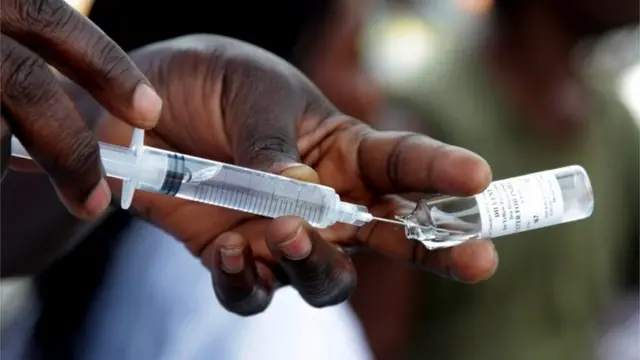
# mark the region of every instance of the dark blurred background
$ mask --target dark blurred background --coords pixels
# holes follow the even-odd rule
[[[596,213],[588,220],[496,240],[502,262],[494,279],[472,286],[445,281],[371,254],[357,255],[359,287],[350,304],[323,310],[310,309],[291,290],[279,295],[269,313],[245,320],[225,313],[215,302],[206,272],[166,235],[119,212],[79,235],[84,242],[56,260],[41,277],[16,277],[1,281],[2,359],[30,359],[30,348],[39,347],[38,357],[48,359],[288,359],[575,360],[640,360],[640,325],[638,272],[640,75],[640,33],[637,1],[415,0],[238,1],[222,6],[186,1],[166,5],[119,0],[67,1],[89,16],[127,51],[150,42],[196,32],[209,32],[239,38],[271,50],[304,71],[340,109],[381,129],[418,131],[477,152],[489,161],[498,179],[574,164],[584,165],[592,178],[596,199]],[[52,204],[48,220],[56,233],[65,234],[69,221],[60,205]],[[36,228],[22,220],[35,211],[27,207],[12,221],[35,237]],[[2,184],[4,195],[34,179],[27,175]],[[288,333],[290,345],[276,347],[281,333]],[[145,246],[155,249],[150,259],[139,260]],[[123,280],[134,272],[139,285]]]

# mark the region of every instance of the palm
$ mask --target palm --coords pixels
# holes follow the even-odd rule
[[[326,120],[313,114],[301,114],[297,145],[302,162],[317,171],[300,174],[299,180],[318,182],[331,187],[345,200],[359,204],[390,203],[375,197],[367,188],[367,184],[359,176],[358,148],[360,135],[370,129],[347,117],[341,116]],[[180,199],[140,192],[136,194],[134,205],[138,212],[184,242],[194,254],[200,255],[207,246],[223,232],[234,231],[242,233],[250,241],[255,256],[269,262],[273,260],[264,241],[264,234],[270,220],[248,214]],[[176,119],[163,115],[159,126],[147,134],[146,141],[147,145],[230,163],[238,163],[230,147],[234,140],[222,135],[224,131],[213,132],[206,129],[225,127],[225,119],[204,114],[190,118],[192,125],[187,127],[173,127],[184,131],[169,130]],[[327,241],[342,245],[355,245],[365,237],[356,237],[359,228],[347,225],[337,225],[322,231],[324,237]],[[116,120],[103,129],[103,137],[106,141],[125,144],[132,130]],[[212,98],[196,94],[195,99]],[[168,144],[185,144],[174,147]],[[170,98],[166,103],[173,104]],[[208,144],[224,144],[219,146]]]
[[[281,61],[271,57],[258,71],[250,68],[256,64],[252,60],[221,59],[211,52],[172,52],[163,47],[141,50],[133,56],[166,102],[160,122],[154,130],[147,133],[146,144],[152,146],[225,162],[256,167],[269,171],[278,171],[281,165],[267,159],[259,159],[233,148],[244,142],[256,143],[252,147],[256,152],[277,150],[280,144],[269,142],[261,144],[242,125],[255,115],[238,109],[250,109],[261,113],[260,121],[292,121],[288,119],[279,119],[281,113],[291,118],[296,125],[292,128],[297,140],[296,145],[301,161],[315,170],[320,182],[334,188],[341,197],[356,203],[369,205],[374,199],[359,175],[358,147],[361,136],[369,130],[367,126],[348,117],[340,115],[307,80],[293,69],[282,67]],[[162,196],[141,193],[136,195],[134,208],[184,242],[196,254],[200,254],[209,243],[223,232],[233,230],[241,231],[251,240],[256,255],[267,257],[268,252],[261,238],[268,220],[220,208]],[[108,142],[127,144],[131,128],[120,122],[109,121],[102,134]],[[329,241],[354,245],[357,227],[337,226],[325,231]],[[225,86],[223,82],[230,63],[240,81],[236,86]],[[256,99],[254,106],[234,107],[231,103],[238,95]],[[301,180],[318,181],[315,173],[302,174]],[[213,62],[227,61],[220,71],[209,65]],[[299,78],[292,87],[290,77]],[[259,95],[270,94],[263,100],[259,100]],[[263,81],[264,85],[256,84],[256,80]],[[284,109],[273,115],[274,110]]]
[[[280,174],[311,182],[319,182],[335,189],[343,200],[367,206],[375,216],[388,216],[412,205],[391,194],[429,191],[465,195],[477,193],[489,183],[490,172],[485,162],[477,156],[462,149],[447,146],[421,135],[404,133],[380,133],[341,113],[299,72],[278,58],[246,45],[213,38],[193,38],[171,41],[140,50],[132,56],[164,99],[164,108],[158,126],[147,134],[147,145]],[[212,270],[218,269],[222,243],[229,245],[234,236],[235,245],[249,243],[252,252],[239,256],[254,264],[236,276],[214,271],[214,287],[223,304],[238,313],[254,313],[268,304],[268,295],[261,297],[250,294],[270,294],[277,270],[282,268],[308,302],[321,306],[343,300],[354,283],[354,270],[345,254],[326,244],[345,245],[366,245],[388,256],[446,274],[459,268],[472,273],[463,277],[471,279],[486,277],[494,269],[495,257],[490,243],[456,258],[453,251],[429,252],[419,243],[406,239],[401,228],[385,224],[368,224],[361,228],[340,223],[320,232],[307,231],[313,250],[295,266],[282,258],[282,249],[275,249],[274,236],[284,243],[289,235],[282,223],[221,208],[138,191],[132,204],[138,212],[180,240]],[[100,134],[104,141],[125,145],[130,141],[132,128],[110,117]],[[314,286],[331,284],[330,291],[319,290]],[[239,286],[245,289],[235,298]]]

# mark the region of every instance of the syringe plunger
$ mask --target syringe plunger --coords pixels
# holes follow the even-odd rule
[[[129,148],[104,143],[100,143],[101,159],[108,176],[123,179],[123,187],[121,197],[121,206],[125,209],[130,207],[135,189],[153,192],[273,218],[290,215],[301,217],[315,227],[322,228],[341,222],[359,226],[373,219],[366,207],[341,201],[334,189],[321,185],[309,183],[255,170],[144,146],[144,132],[136,128]],[[15,137],[12,142],[12,151],[14,156],[29,158],[29,155]]]

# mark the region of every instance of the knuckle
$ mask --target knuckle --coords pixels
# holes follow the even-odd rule
[[[78,132],[70,131],[59,141],[60,146],[53,159],[53,161],[49,166],[49,175],[56,179],[59,180],[73,181],[84,176],[93,171],[100,161],[98,145],[88,131],[82,131]]]
[[[4,78],[2,80],[4,97],[22,103],[33,104],[50,102],[56,96],[54,78],[49,74],[45,63],[39,57],[17,51],[13,51],[3,56],[1,76]]]
[[[15,7],[20,20],[24,21],[29,29],[35,30],[60,32],[73,26],[73,12],[64,0],[30,0],[28,1],[15,1]]]
[[[125,54],[119,47],[103,34],[98,32],[89,39],[86,40],[91,50],[92,57],[92,63],[98,67],[107,81],[109,81],[131,73],[134,67]]]
[[[400,138],[396,143],[391,151],[390,155],[387,160],[387,177],[390,183],[394,187],[400,187],[402,182],[399,175],[405,173],[403,166],[404,162],[403,156],[406,154],[404,150],[406,146],[410,144],[414,140],[422,135],[414,133],[409,133]]]
[[[278,158],[284,156],[297,157],[293,154],[297,154],[297,150],[287,139],[286,135],[272,134],[266,135],[258,135],[252,138],[242,152],[249,163],[255,163],[270,162],[274,161]]]

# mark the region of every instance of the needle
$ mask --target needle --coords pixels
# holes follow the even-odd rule
[[[379,221],[402,226],[406,226],[407,225],[403,222],[395,220],[385,218],[373,217],[373,220]]]
[[[373,217],[373,220],[392,224],[402,226],[402,227],[419,228],[424,231],[433,231],[433,228],[429,226],[418,225],[402,222],[403,221],[394,220],[386,218]],[[453,233],[459,233],[456,231],[450,231]]]

